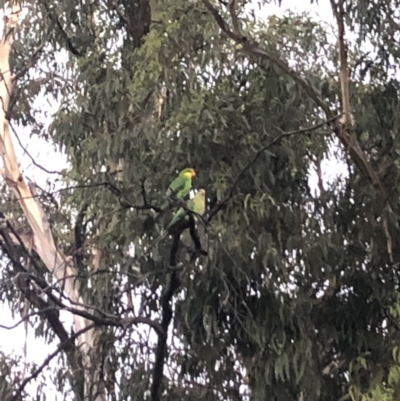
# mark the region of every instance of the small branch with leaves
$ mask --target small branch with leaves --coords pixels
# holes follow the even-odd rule
[[[226,206],[228,202],[232,199],[236,188],[238,184],[243,177],[247,170],[249,170],[256,162],[261,155],[262,154],[285,138],[296,135],[306,134],[318,129],[326,125],[330,126],[329,125],[342,116],[337,114],[330,119],[308,128],[301,129],[294,131],[284,132],[279,135],[257,151],[253,157],[245,166],[240,172],[234,181],[227,196],[219,203],[215,206],[213,210],[209,213],[208,217],[207,222],[210,222],[215,215]]]
[[[298,72],[288,65],[288,63],[259,43],[254,39],[237,33],[234,27],[232,29],[229,24],[222,16],[215,6],[208,0],[201,0],[205,7],[213,17],[224,35],[235,42],[236,46],[239,45],[243,52],[265,59],[272,63],[282,71],[282,73],[292,78],[295,83],[307,94],[324,113],[328,121],[334,118],[334,114],[329,105],[314,88],[311,83]],[[376,189],[380,192],[383,204],[387,199],[387,191],[381,181],[380,177],[371,164],[356,138],[347,125],[335,118],[331,124],[332,130],[344,146],[349,153],[354,163],[357,167],[370,181]],[[346,107],[342,110],[349,116],[350,107],[348,101],[348,78],[348,71],[347,62],[343,57],[346,56],[343,40],[342,46],[342,84],[345,89],[345,97]],[[338,3],[338,12],[342,19],[343,3],[342,9]],[[232,4],[230,9],[232,13]],[[334,3],[336,11],[336,3]]]

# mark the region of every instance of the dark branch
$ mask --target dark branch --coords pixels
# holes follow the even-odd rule
[[[316,105],[324,111],[327,120],[331,120],[334,116],[332,111],[328,105],[313,87],[307,79],[302,77],[300,73],[291,68],[287,63],[264,48],[256,41],[239,35],[232,31],[221,15],[209,0],[201,0],[205,6],[213,16],[223,33],[235,42],[240,45],[241,49],[246,52],[268,60],[278,67],[283,73],[291,77],[296,84],[314,101]],[[378,189],[382,196],[382,203],[387,202],[387,191],[381,181],[379,176],[367,158],[358,141],[354,134],[350,132],[347,126],[335,120],[332,127],[334,133],[349,152],[354,163],[357,167],[370,181],[376,189]],[[396,205],[392,204],[396,211],[398,210]]]
[[[94,328],[95,324],[93,323],[80,330],[64,341],[59,344],[55,351],[48,356],[43,362],[38,369],[29,376],[23,380],[21,384],[18,388],[15,393],[8,401],[17,401],[21,395],[24,389],[28,383],[39,376],[39,375],[50,363],[58,354],[69,346],[74,343],[75,339],[84,333]]]
[[[32,54],[29,59],[28,61],[22,69],[12,77],[12,79],[14,83],[28,72],[31,68],[35,66],[35,65],[39,59],[44,47],[46,43],[46,40],[43,40],[43,41]]]
[[[11,123],[9,123],[9,125],[17,140],[19,145],[23,150],[26,155],[27,153],[27,155],[33,164],[37,167],[49,174],[55,174],[62,175],[62,173],[58,171],[49,170],[44,167],[36,162],[32,155],[28,152],[27,148],[23,145],[15,129]]]
[[[28,300],[44,314],[47,320],[54,331],[61,341],[65,341],[68,337],[68,334],[63,325],[59,319],[59,315],[54,305],[51,305],[38,295],[37,292],[32,289],[29,283],[30,279],[30,275],[25,268],[20,262],[12,240],[6,230],[0,228],[0,235],[4,240],[4,242],[0,242],[0,246],[11,261],[14,268],[14,275],[15,281],[18,287]],[[39,279],[36,281],[42,286],[47,284],[43,280]],[[72,349],[68,351],[76,351]]]
[[[189,218],[190,224],[190,235],[195,245],[195,249],[197,250],[201,250],[202,248],[200,240],[198,235],[196,229],[195,219],[190,214]]]
[[[155,360],[152,380],[151,393],[151,401],[160,401],[161,399],[163,375],[163,370],[167,355],[167,338],[168,328],[172,319],[173,314],[171,304],[172,297],[180,285],[180,281],[178,276],[178,272],[175,271],[171,273],[168,285],[161,299],[162,316],[161,325],[164,334],[158,334],[158,340],[155,355]]]
[[[294,70],[282,60],[261,47],[256,41],[250,40],[244,36],[239,35],[231,30],[229,26],[215,7],[211,4],[209,0],[202,0],[203,3],[210,12],[225,35],[226,35],[237,43],[242,45],[243,50],[248,52],[268,59],[280,68],[283,72],[291,77],[315,102],[325,113],[328,119],[332,118],[333,114],[327,105],[305,78],[302,77]]]
[[[131,208],[137,210],[153,210],[159,213],[162,211],[162,208],[152,204],[134,205],[130,203],[126,200],[124,195],[122,191],[110,182],[99,182],[101,183],[84,184],[80,184],[59,189],[51,192],[47,191],[43,191],[43,194],[50,196],[55,194],[77,189],[83,189],[101,187],[105,187],[110,190],[114,194],[119,196],[119,201],[123,207],[123,209]],[[15,198],[6,202],[17,202],[20,200],[37,198],[41,195],[33,195],[27,197]]]
[[[117,327],[124,327],[135,324],[147,324],[151,327],[158,333],[164,333],[159,323],[144,317],[122,318],[121,317],[107,314],[97,308],[75,302],[71,300],[62,293],[59,294],[61,298],[65,298],[71,303],[77,306],[83,307],[87,309],[91,309],[98,313],[100,316],[92,314],[86,310],[76,308],[65,305],[59,297],[55,296],[52,292],[54,286],[50,286],[42,279],[34,275],[28,273],[19,260],[16,253],[14,243],[5,229],[0,229],[0,235],[4,240],[0,245],[11,261],[16,269],[16,277],[24,278],[35,282],[40,290],[48,296],[50,301],[60,309],[85,318],[92,321],[100,326],[107,325]],[[51,307],[48,313],[47,317],[49,321],[56,333],[62,340],[68,335],[55,313],[56,308]],[[42,310],[50,306],[42,298],[28,287],[23,291],[25,295],[36,297],[29,300],[37,307]],[[26,253],[27,251],[21,240],[21,245]],[[14,235],[19,236],[16,232]],[[34,260],[32,257],[30,260]]]
[[[254,156],[247,164],[242,170],[237,177],[232,185],[228,195],[225,199],[215,206],[215,209],[211,211],[208,217],[208,222],[221,210],[222,210],[233,196],[235,190],[239,182],[242,178],[247,170],[257,161],[261,154],[279,142],[283,139],[290,136],[307,133],[315,130],[325,125],[328,125],[340,117],[340,115],[337,115],[328,120],[316,125],[312,127],[302,129],[288,132],[284,132],[280,135],[275,138],[256,152]]]
[[[73,54],[78,57],[82,57],[82,54],[73,44],[71,39],[66,32],[62,26],[57,16],[55,16],[49,9],[48,12],[48,17],[52,23],[55,23],[58,28],[58,29],[66,44],[67,49]]]
[[[62,310],[67,311],[75,315],[81,316],[95,323],[99,326],[128,327],[126,326],[141,324],[146,324],[155,330],[156,333],[160,334],[164,334],[161,325],[156,321],[140,316],[129,318],[122,318],[119,316],[108,314],[96,307],[75,302],[71,300],[62,293],[60,293],[61,297],[67,299],[71,303],[75,305],[86,309],[90,309],[98,313],[100,316],[91,313],[86,310],[72,307],[65,305],[61,300],[50,293],[50,286],[47,286],[44,291],[57,306]],[[30,278],[36,281],[37,277],[31,275]]]
[[[58,311],[58,309],[48,306],[50,307],[44,307],[46,308],[33,312],[32,312],[26,315],[14,324],[9,326],[0,324],[0,328],[6,330],[10,330],[14,329],[31,317],[40,315],[45,314],[49,311],[51,310],[56,311]]]

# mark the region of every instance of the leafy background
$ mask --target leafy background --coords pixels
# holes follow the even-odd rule
[[[140,316],[167,324],[168,339],[165,354],[159,352],[163,342],[146,324],[124,327],[97,325],[98,341],[93,358],[101,365],[105,399],[114,400],[198,400],[396,400],[399,390],[398,211],[398,112],[399,102],[397,1],[344,1],[344,22],[349,33],[348,53],[354,137],[387,191],[386,199],[356,165],[349,148],[340,144],[323,111],[290,74],[285,74],[274,59],[254,53],[222,34],[214,18],[202,1],[83,1],[79,3],[40,0],[23,4],[27,11],[17,31],[11,60],[13,71],[22,71],[37,52],[37,62],[20,79],[12,95],[12,123],[17,131],[52,144],[67,157],[68,164],[34,160],[60,173],[39,195],[51,223],[57,246],[74,261],[84,302],[96,306],[95,316]],[[307,14],[287,12],[261,19],[255,10],[259,4],[237,1],[242,33],[274,57],[284,61],[311,86],[336,117],[343,110],[339,79],[340,58],[334,28]],[[185,248],[181,254],[185,268],[178,273],[170,271],[168,263],[172,240],[168,238],[149,256],[142,256],[159,232],[154,209],[164,202],[166,187],[179,170],[190,165],[198,171],[193,188],[206,188],[210,220],[207,230],[208,255],[189,260]],[[16,272],[8,251],[3,245],[0,297],[13,313],[39,312],[13,286]],[[47,373],[61,399],[84,399],[66,351]],[[5,399],[23,376],[23,364],[3,354],[1,361],[0,389]],[[30,232],[20,210],[5,186],[2,195],[2,210],[19,233]],[[58,338],[41,313],[28,319],[36,336],[48,343]],[[32,274],[58,286],[35,254],[29,258],[19,249],[19,256]],[[48,399],[44,376],[34,382],[41,391],[25,399]],[[229,9],[223,2],[211,2],[230,25]],[[322,174],[327,159],[335,160],[328,168],[338,170],[329,181]],[[161,360],[164,366],[163,381],[156,367]],[[187,234],[181,238],[186,245],[191,243]],[[65,326],[69,329],[69,320],[63,312]]]

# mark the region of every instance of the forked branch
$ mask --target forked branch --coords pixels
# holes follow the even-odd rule
[[[209,0],[202,0],[204,5],[214,18],[224,35],[233,40],[236,44],[240,44],[243,51],[269,61],[279,68],[284,74],[289,76],[315,103],[324,113],[328,121],[334,118],[334,114],[330,107],[313,87],[308,80],[297,71],[292,68],[282,59],[271,52],[255,40],[251,38],[237,34],[224,19],[218,10],[213,6]],[[346,88],[343,100],[348,103],[343,107],[348,117],[342,121],[334,120],[331,125],[333,131],[349,153],[354,163],[357,167],[370,181],[373,185],[380,193],[383,204],[387,198],[387,190],[383,185],[378,174],[369,162],[356,137],[349,131],[349,126],[346,121],[349,119],[350,109],[348,90],[349,82],[348,77],[347,56],[345,51],[343,54],[344,63],[342,85]],[[343,3],[341,10],[339,6],[339,14],[343,7]]]

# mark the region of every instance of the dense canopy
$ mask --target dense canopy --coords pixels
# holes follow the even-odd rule
[[[400,261],[400,166],[399,31],[398,0],[330,0],[333,28],[312,14],[287,11],[275,14],[269,1],[157,0],[116,0],[82,1],[25,0],[18,24],[6,33],[4,42],[13,36],[10,61],[15,83],[10,98],[6,115],[16,133],[28,130],[33,148],[37,137],[47,140],[68,157],[67,169],[36,158],[35,163],[53,171],[49,188],[30,189],[50,229],[43,229],[66,270],[61,277],[50,265],[28,212],[10,180],[4,180],[2,203],[0,297],[7,307],[28,320],[49,355],[59,345],[56,368],[42,370],[34,365],[21,381],[23,366],[6,353],[0,357],[0,399],[52,400],[45,382],[54,382],[59,399],[89,401],[122,400],[287,401],[396,401],[400,392],[400,309],[398,268]],[[179,207],[188,207],[179,199],[162,211],[169,183],[186,167],[196,169],[191,188],[207,190],[207,209],[203,218],[192,213],[189,220],[147,252]],[[329,0],[311,3],[310,10],[325,10]],[[8,167],[0,139],[0,154]],[[26,390],[40,388],[39,396]]]

